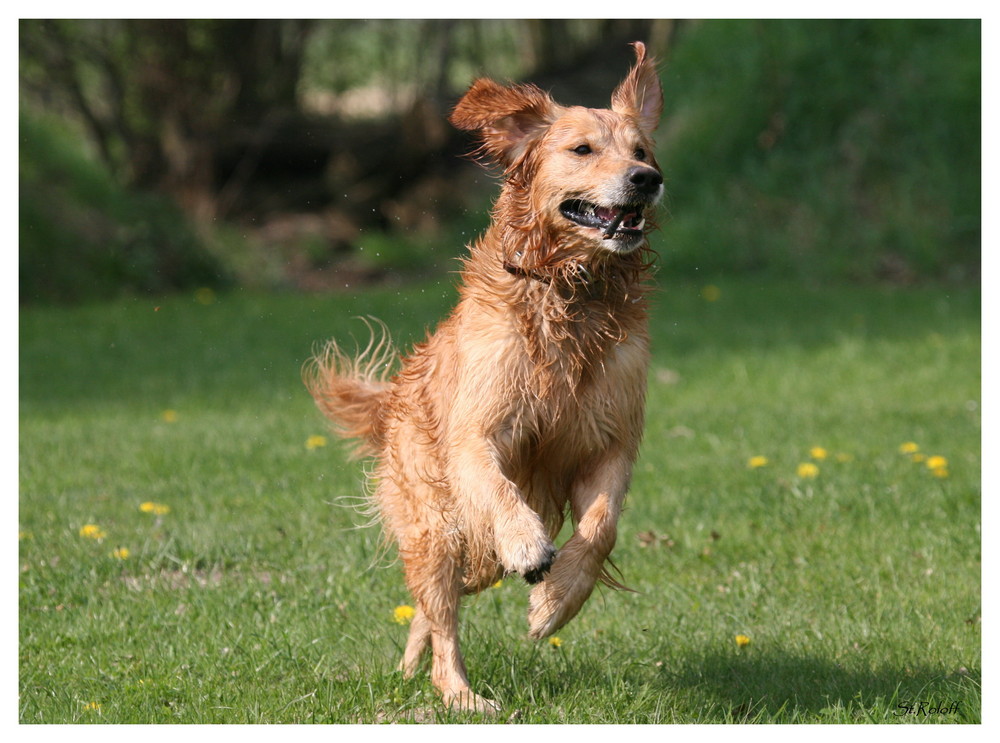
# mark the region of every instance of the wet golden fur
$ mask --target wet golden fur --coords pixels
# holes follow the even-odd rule
[[[637,42],[635,66],[613,95],[611,110],[560,106],[538,87],[477,80],[452,111],[452,124],[480,135],[482,156],[504,167],[504,182],[487,231],[472,247],[461,273],[460,299],[453,313],[403,360],[401,370],[389,380],[385,375],[394,352],[384,336],[353,359],[332,343],[307,372],[306,382],[318,405],[343,435],[359,440],[362,452],[375,456],[375,500],[387,533],[396,541],[416,610],[401,666],[406,674],[414,673],[426,648],[432,650],[432,680],[447,704],[488,711],[497,706],[471,691],[458,644],[458,612],[461,595],[481,591],[506,574],[519,573],[532,583],[528,621],[532,638],[547,637],[575,616],[599,579],[614,585],[605,568],[642,433],[648,352],[646,286],[650,254],[641,217],[663,191],[651,139],[660,115],[662,96],[654,65]],[[564,204],[616,205],[637,202],[642,206],[613,238],[565,216]],[[557,553],[552,542],[569,514],[576,530]]]

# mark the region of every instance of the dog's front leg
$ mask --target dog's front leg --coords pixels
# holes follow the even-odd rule
[[[617,524],[631,475],[632,457],[622,453],[615,453],[606,457],[587,475],[576,482],[571,495],[571,504],[577,525],[574,533],[559,551],[548,575],[531,592],[529,614],[529,635],[536,639],[550,635],[574,617],[590,595],[616,540]]]
[[[493,551],[505,570],[521,574],[529,583],[537,583],[549,569],[556,553],[541,517],[525,501],[518,487],[504,475],[497,461],[495,444],[488,439],[468,437],[454,454],[455,468],[453,474],[460,506],[465,515],[463,527],[472,563],[486,558],[489,551]]]

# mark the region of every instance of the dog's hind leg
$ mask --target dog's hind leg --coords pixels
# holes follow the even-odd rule
[[[577,524],[574,533],[557,554],[551,569],[542,582],[535,586],[530,595],[529,622],[529,635],[536,639],[550,635],[574,617],[590,595],[616,540],[618,520],[631,474],[631,457],[619,454],[608,458],[575,484],[571,497],[572,510]]]
[[[430,647],[431,639],[431,627],[428,619],[422,608],[418,605],[411,623],[409,636],[399,668],[406,679],[412,677],[418,669],[421,659],[425,652]]]
[[[465,710],[491,713],[500,709],[495,703],[476,694],[471,690],[459,645],[458,614],[463,587],[460,563],[452,551],[458,548],[445,533],[428,530],[406,544],[400,544],[408,585],[415,598],[416,611],[401,667],[406,675],[412,674],[418,665],[421,653],[429,643],[432,650],[431,680],[446,705]]]

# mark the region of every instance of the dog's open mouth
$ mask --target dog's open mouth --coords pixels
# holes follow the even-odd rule
[[[644,206],[636,204],[610,207],[599,206],[593,203],[581,200],[567,200],[561,204],[560,211],[564,217],[583,227],[599,230],[605,239],[616,238],[634,238],[642,235],[645,225]]]

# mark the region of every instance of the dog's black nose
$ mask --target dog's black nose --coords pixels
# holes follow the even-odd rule
[[[638,192],[647,195],[651,195],[655,193],[663,183],[663,177],[657,170],[647,167],[636,166],[630,169],[627,173],[627,179],[634,187]]]

